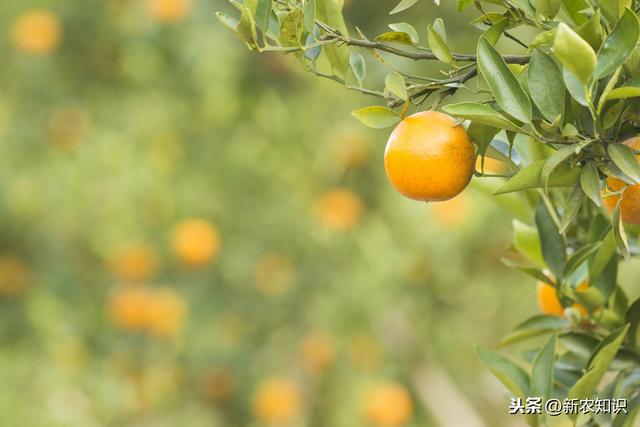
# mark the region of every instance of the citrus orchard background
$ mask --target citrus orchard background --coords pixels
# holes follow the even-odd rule
[[[345,96],[342,87],[304,75],[291,57],[250,55],[215,19],[214,11],[231,7],[218,1],[157,0],[60,0],[3,2],[0,6],[0,254],[0,418],[6,426],[351,426],[520,425],[521,420],[507,417],[503,390],[475,359],[471,347],[476,342],[491,346],[518,321],[536,312],[534,281],[510,271],[498,261],[511,242],[508,219],[479,188],[477,181],[453,201],[432,205],[410,201],[395,193],[384,177],[382,157],[388,131],[368,131],[347,113],[371,101],[359,95]],[[426,23],[441,15],[452,29],[452,43],[463,52],[475,34],[451,3],[420,10]],[[381,33],[390,4],[350,0],[346,12],[355,25]],[[624,265],[622,284],[639,272],[637,264]]]

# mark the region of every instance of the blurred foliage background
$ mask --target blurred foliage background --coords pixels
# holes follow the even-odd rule
[[[4,426],[354,426],[519,425],[520,420],[507,417],[503,391],[476,361],[471,348],[475,342],[492,345],[518,321],[535,312],[533,283],[500,265],[499,259],[510,244],[509,218],[473,187],[453,201],[432,206],[409,201],[394,193],[384,177],[382,158],[387,132],[364,129],[347,112],[372,101],[304,73],[292,56],[250,54],[215,20],[214,11],[232,7],[218,0],[20,0],[0,3],[0,391],[0,424]],[[445,0],[440,8],[428,1],[400,19],[419,24],[444,17],[454,46],[464,52],[478,32],[466,24],[470,17],[455,13],[453,1]],[[369,35],[384,32],[391,3],[351,0],[347,4],[347,17]]]

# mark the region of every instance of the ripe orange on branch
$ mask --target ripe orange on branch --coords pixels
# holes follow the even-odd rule
[[[562,304],[558,296],[557,289],[553,286],[549,284],[541,282],[538,282],[536,292],[537,301],[540,311],[544,314],[559,316],[564,316],[564,312],[565,308]],[[588,312],[585,307],[579,304],[574,304],[573,307],[575,308],[584,316],[588,314]],[[588,286],[587,282],[582,282],[576,289],[580,291],[585,290]]]
[[[430,202],[452,199],[466,188],[474,171],[475,151],[471,141],[464,128],[451,116],[435,111],[426,111],[414,114],[402,120],[393,131],[387,143],[384,158],[385,171],[390,182],[400,193],[412,199]]]
[[[630,185],[626,188],[621,196],[617,195],[611,196],[604,198],[604,203],[610,211],[613,211],[620,200],[620,212],[623,222],[630,224],[640,224],[640,184],[634,185]],[[614,191],[621,191],[627,184],[617,178],[607,177],[607,183],[610,189]],[[625,141],[622,143],[635,150],[640,150],[640,136],[636,136]],[[640,155],[635,156],[640,160]]]

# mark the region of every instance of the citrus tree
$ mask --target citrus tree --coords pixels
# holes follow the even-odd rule
[[[630,425],[640,403],[640,300],[630,301],[618,282],[618,264],[639,253],[636,238],[640,221],[640,97],[639,1],[633,0],[457,0],[458,10],[475,7],[478,16],[470,24],[482,30],[473,53],[453,53],[447,42],[447,29],[442,18],[426,24],[420,31],[408,23],[390,23],[390,31],[374,36],[346,25],[342,12],[342,0],[248,0],[230,2],[240,11],[237,18],[218,12],[218,18],[252,50],[263,52],[275,51],[294,55],[305,70],[377,99],[377,103],[352,112],[364,125],[374,128],[394,127],[385,150],[385,170],[392,185],[406,197],[433,203],[455,197],[474,179],[474,185],[492,195],[497,203],[513,214],[514,241],[503,263],[536,279],[540,314],[525,320],[499,343],[499,349],[518,343],[541,343],[521,354],[525,364],[478,346],[478,356],[508,389],[514,401],[535,397],[562,402],[560,412],[579,425]],[[420,75],[405,70],[398,58],[438,63],[440,73]],[[622,399],[627,406],[616,411],[579,407],[597,399]],[[514,412],[523,414],[531,426],[548,422],[548,413],[515,406]],[[389,14],[393,15],[411,9],[419,0],[401,0]],[[501,53],[496,46],[501,39],[518,47],[519,55]],[[505,166],[498,171],[485,169],[485,159],[497,160]],[[365,85],[365,81],[379,80],[378,85]],[[367,80],[367,69],[376,71]],[[460,102],[448,102],[453,94]]]

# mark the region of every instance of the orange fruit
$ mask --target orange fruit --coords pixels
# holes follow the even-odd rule
[[[258,386],[253,399],[253,408],[254,414],[258,419],[267,424],[274,425],[282,425],[287,424],[295,420],[299,415],[300,409],[302,402],[302,397],[298,386],[291,379],[274,377],[263,381]]]
[[[108,308],[112,319],[117,326],[125,330],[151,333],[157,336],[168,337],[176,335],[182,327],[186,311],[186,307],[183,297],[172,290],[167,288],[147,288],[139,287],[133,288],[129,287],[116,290],[110,297]]]
[[[35,8],[27,11],[17,18],[12,27],[11,32],[11,38],[16,48],[30,54],[41,55],[52,52],[58,45],[62,36],[62,32],[58,17],[53,13],[46,9]]]
[[[169,288],[154,289],[150,297],[146,311],[148,331],[157,336],[166,337],[171,337],[176,335],[182,328],[186,312],[186,305],[182,296]]]
[[[15,297],[22,293],[26,287],[29,279],[29,272],[27,266],[20,258],[13,256],[2,256],[0,259],[0,296]]]
[[[123,288],[115,291],[110,297],[108,308],[111,318],[116,325],[124,330],[143,331],[147,327],[148,321],[147,311],[148,305],[149,291],[144,288]]]
[[[452,117],[436,111],[426,111],[414,114],[402,120],[393,131],[387,143],[384,156],[384,165],[388,179],[398,192],[412,199],[424,201],[441,201],[453,198],[466,188],[474,171],[475,153],[473,145],[464,128]]]
[[[261,258],[256,264],[254,271],[254,278],[258,290],[267,295],[273,295],[280,294],[290,289],[294,282],[296,274],[294,265],[288,257],[280,254],[269,254]]]
[[[326,228],[333,231],[343,231],[352,228],[359,222],[363,209],[362,203],[360,197],[352,191],[344,188],[337,188],[323,194],[316,203],[315,210],[316,216],[319,223]]]
[[[334,360],[334,356],[335,350],[332,336],[326,332],[314,332],[307,335],[302,341],[300,348],[301,359],[304,368],[309,372],[313,374],[318,374],[324,372],[330,367]]]
[[[193,8],[193,0],[146,0],[145,4],[147,12],[150,16],[159,21],[165,23],[175,23],[181,21],[189,14],[190,14]]]
[[[141,244],[133,244],[122,248],[113,255],[110,262],[111,270],[115,276],[122,280],[136,282],[147,280],[151,278],[157,269],[157,258],[155,252],[151,247]]]
[[[560,316],[564,316],[565,307],[562,305],[555,287],[549,284],[538,281],[537,286],[536,295],[539,308],[541,313],[551,315]],[[585,316],[589,313],[582,305],[576,303],[572,306],[581,312],[580,313]],[[579,290],[585,290],[588,286],[588,282],[583,282],[576,288]]]
[[[621,197],[620,206],[620,213],[623,222],[630,224],[640,224],[640,183],[634,185],[630,185],[626,188],[621,196],[616,195],[603,198],[604,205],[611,211],[613,211]],[[610,188],[615,191],[620,191],[627,184],[617,178],[607,177],[607,183]],[[640,136],[636,136],[625,141],[622,143],[635,150],[640,150]],[[635,156],[640,160],[640,155]]]
[[[380,384],[370,391],[366,399],[365,406],[366,415],[369,421],[374,425],[380,427],[398,427],[404,425],[410,420],[413,410],[413,406],[411,398],[405,387],[399,384],[393,383]]]
[[[202,266],[207,264],[213,260],[218,254],[220,245],[220,241],[218,233],[214,226],[205,220],[197,218],[191,218],[181,222],[173,229],[172,242],[173,250],[176,255],[184,264],[192,266]]]

